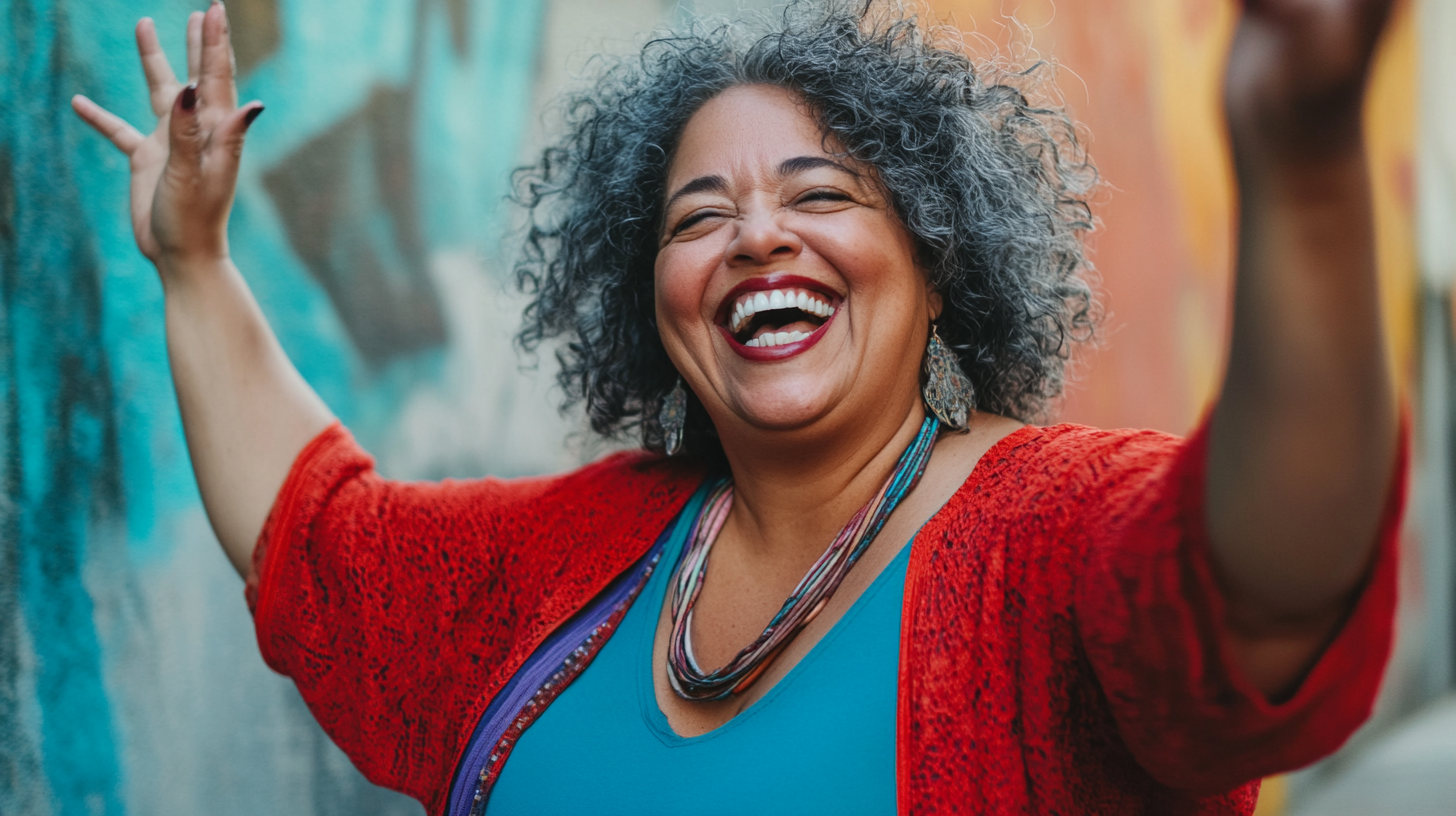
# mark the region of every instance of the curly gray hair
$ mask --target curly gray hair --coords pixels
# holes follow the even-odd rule
[[[584,399],[592,430],[612,437],[639,430],[644,446],[662,449],[657,407],[678,378],[655,326],[653,274],[669,161],[688,119],[710,98],[735,85],[766,84],[787,88],[806,100],[825,133],[853,158],[874,168],[891,205],[914,240],[918,262],[945,301],[937,332],[956,353],[976,392],[976,408],[1029,421],[1043,418],[1063,387],[1070,353],[1093,329],[1093,299],[1081,237],[1094,226],[1087,199],[1098,178],[1078,140],[1074,124],[1060,107],[1034,105],[1028,95],[1047,81],[1044,64],[1016,72],[974,65],[955,41],[944,42],[901,8],[833,1],[792,3],[770,31],[726,24],[653,39],[636,58],[608,61],[594,84],[564,99],[565,136],[545,150],[537,164],[516,170],[514,199],[528,211],[524,254],[514,268],[519,286],[531,297],[517,341],[529,353],[549,338],[565,339],[557,354],[568,405]],[[685,450],[713,455],[720,450],[711,422],[696,400],[690,400]]]

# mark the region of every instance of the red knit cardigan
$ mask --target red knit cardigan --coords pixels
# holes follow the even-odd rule
[[[1221,635],[1222,599],[1209,566],[1202,508],[1205,438],[1061,426],[1022,428],[992,447],[948,504],[923,527],[913,542],[904,596],[897,727],[897,788],[901,813],[1246,814],[1253,810],[1259,777],[1304,765],[1336,749],[1368,715],[1390,647],[1395,597],[1395,542],[1405,480],[1395,478],[1370,574],[1347,620],[1290,700],[1271,704],[1235,670]],[[545,478],[404,483],[383,480],[345,430],[335,425],[311,442],[299,456],[274,506],[258,547],[248,591],[263,656],[271,667],[293,678],[318,721],[368,779],[418,798],[431,814],[444,814],[452,775],[475,725],[492,698],[547,636],[646,551],[704,477],[691,463],[620,453],[567,475]]]

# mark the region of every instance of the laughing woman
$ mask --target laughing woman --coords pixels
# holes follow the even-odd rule
[[[1093,328],[1080,238],[1091,222],[1084,200],[1095,179],[1064,113],[1032,106],[1023,90],[1038,75],[985,72],[897,11],[794,4],[774,31],[690,33],[654,42],[567,103],[567,135],[517,180],[531,222],[518,274],[530,294],[522,344],[562,339],[562,381],[603,435],[639,434],[644,447],[553,478],[406,484],[385,480],[285,358],[229,257],[226,226],[244,134],[262,105],[237,105],[225,12],[219,5],[191,20],[191,85],[174,78],[149,20],[136,31],[158,125],[148,137],[79,96],[76,111],[131,157],[135,237],[162,277],[171,361],[194,467],[214,530],[248,586],[264,659],[294,680],[319,721],[370,780],[417,797],[431,813],[1250,813],[1261,776],[1304,765],[1335,749],[1368,713],[1389,647],[1402,466],[1379,318],[1360,116],[1365,79],[1390,0],[1247,0],[1235,40],[1225,96],[1240,191],[1240,236],[1231,351],[1218,403],[1192,437],[1033,424],[1059,394],[1070,349]]]

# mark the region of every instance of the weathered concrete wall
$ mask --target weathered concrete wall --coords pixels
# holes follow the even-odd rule
[[[0,814],[242,814],[415,813],[419,806],[368,786],[319,732],[288,682],[261,665],[238,581],[220,554],[200,508],[169,383],[159,282],[129,236],[126,162],[69,113],[67,98],[82,91],[146,129],[152,126],[131,33],[137,17],[153,16],[178,63],[186,14],[206,3],[171,0],[83,3],[66,0],[0,1],[0,690]],[[250,136],[231,230],[236,256],[288,352],[327,401],[396,476],[414,477],[551,470],[577,461],[540,377],[518,376],[508,339],[520,307],[505,292],[498,247],[505,179],[531,115],[544,4],[533,0],[232,0],[243,99],[261,98],[269,108]]]

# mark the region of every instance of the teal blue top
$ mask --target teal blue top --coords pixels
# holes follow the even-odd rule
[[[679,517],[658,566],[615,634],[585,670],[522,735],[498,778],[487,804],[488,816],[584,813],[647,816],[658,814],[802,814],[895,814],[895,731],[901,608],[910,547],[906,546],[813,649],[763,697],[721,727],[693,738],[676,735],[655,700],[652,655],[656,624],[692,519]]]

